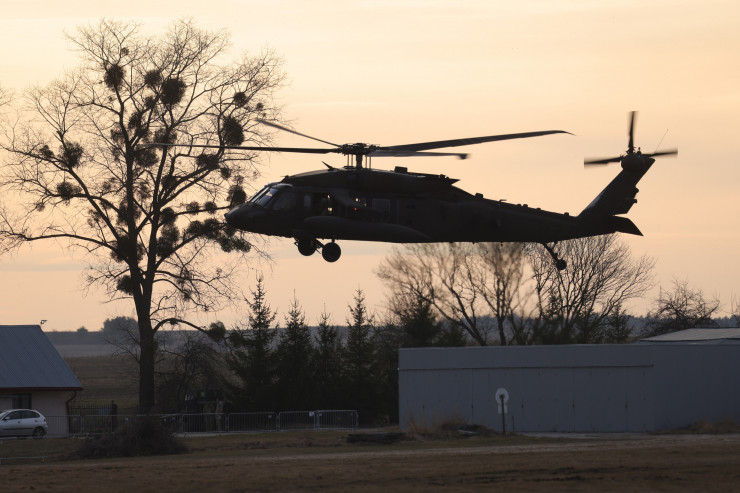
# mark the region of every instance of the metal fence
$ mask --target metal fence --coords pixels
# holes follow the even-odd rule
[[[48,429],[45,439],[6,437],[0,437],[0,464],[11,461],[26,460],[45,460],[48,454],[48,438],[83,437],[100,436],[134,424],[137,419],[158,419],[177,435],[214,434],[304,431],[353,430],[358,429],[358,413],[353,410],[319,410],[308,411],[214,414],[176,414],[141,416],[133,415],[103,415],[99,414],[59,416],[46,416]]]
[[[182,435],[204,433],[243,433],[321,430],[354,430],[358,428],[358,413],[353,410],[319,410],[315,411],[303,411],[217,414],[212,413],[151,415],[145,417],[158,419],[174,433]],[[89,436],[111,433],[122,427],[129,426],[143,416],[131,415],[106,415],[97,414],[74,416],[47,416],[48,437]]]
[[[45,461],[49,453],[48,440],[40,439],[26,439],[14,437],[0,437],[0,464],[24,461]]]

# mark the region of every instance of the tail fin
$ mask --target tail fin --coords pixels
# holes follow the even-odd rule
[[[617,215],[626,214],[637,201],[635,197],[639,191],[636,186],[655,160],[649,157],[642,156],[638,153],[624,157],[622,161],[622,170],[579,215],[579,219],[590,222],[595,220],[606,224],[611,231],[640,235],[641,233],[631,220]]]
[[[641,236],[643,236],[642,233],[636,225],[629,218],[618,216],[611,216],[608,221],[609,225],[613,230],[615,232],[619,232]]]

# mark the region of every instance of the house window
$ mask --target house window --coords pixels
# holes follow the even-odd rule
[[[32,409],[31,393],[20,393],[18,394],[12,394],[12,407],[18,409]]]

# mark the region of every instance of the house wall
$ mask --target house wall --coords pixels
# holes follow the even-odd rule
[[[482,424],[499,431],[504,427],[495,394],[498,389],[505,389],[510,397],[504,409],[507,431],[602,432],[641,432],[686,426],[701,420],[740,419],[740,394],[736,375],[740,374],[740,345],[662,345],[599,345],[404,349],[399,351],[399,412],[401,427],[417,425],[434,427],[448,420],[462,420],[468,423]]]
[[[47,418],[48,432],[49,436],[68,436],[70,429],[70,421],[67,417],[69,413],[67,407],[67,401],[76,395],[74,391],[39,391],[37,392],[32,392],[32,399],[33,407],[40,412]]]

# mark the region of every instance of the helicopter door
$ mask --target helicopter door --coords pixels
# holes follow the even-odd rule
[[[417,217],[417,201],[413,199],[401,199],[399,205],[399,222],[406,226],[412,227],[416,227]]]
[[[371,206],[374,210],[379,212],[378,220],[383,222],[387,222],[390,218],[391,214],[391,203],[390,199],[373,198],[371,202]]]

